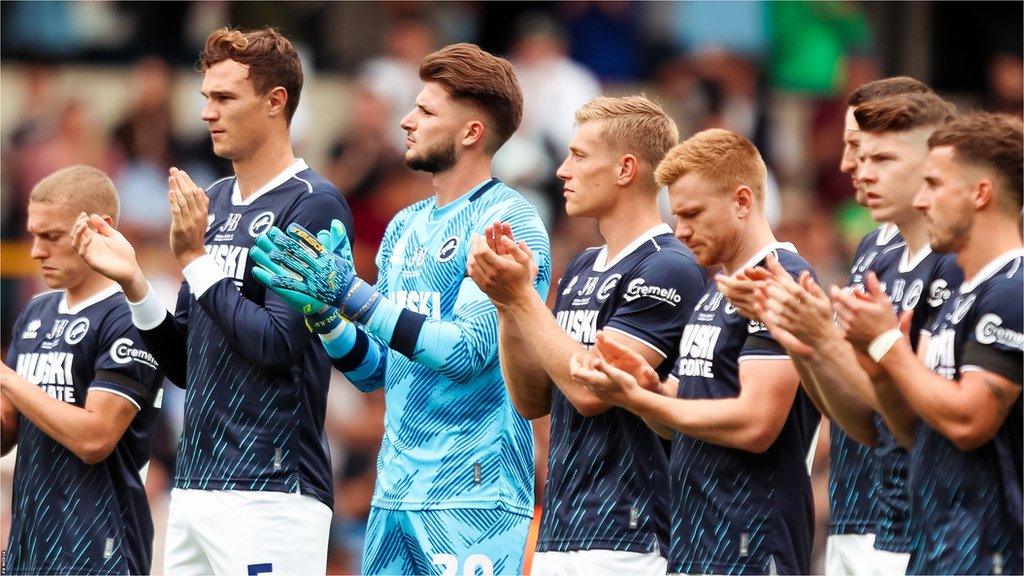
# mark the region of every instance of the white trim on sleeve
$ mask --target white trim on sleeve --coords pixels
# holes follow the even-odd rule
[[[140,411],[142,410],[141,406],[139,405],[137,401],[126,394],[120,391],[99,385],[94,384],[89,387],[88,391],[90,392],[94,390],[101,391],[120,396],[128,400]]]
[[[197,299],[209,289],[215,283],[227,277],[222,268],[218,266],[209,254],[206,254],[194,260],[183,269],[183,273],[192,293]]]
[[[630,338],[648,347],[659,354],[664,359],[668,356],[653,344],[623,330],[614,327],[606,326],[602,329],[605,331],[610,331],[618,333]]]
[[[157,327],[164,319],[168,312],[150,283],[148,293],[140,302],[136,303],[128,301],[133,323],[135,327],[141,330],[151,330]]]

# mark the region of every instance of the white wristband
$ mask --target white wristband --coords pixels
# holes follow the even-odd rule
[[[893,328],[877,336],[869,345],[867,349],[867,353],[875,363],[879,363],[882,359],[903,336],[900,328]]]

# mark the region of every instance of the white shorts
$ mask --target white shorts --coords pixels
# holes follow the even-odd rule
[[[826,571],[829,576],[883,576],[902,575],[906,573],[910,557],[910,553],[898,553],[874,549],[875,534],[845,534],[828,536],[826,550]]]
[[[332,510],[314,497],[293,493],[249,491],[213,491],[172,489],[169,509],[165,549],[165,574],[179,576],[214,574],[239,574],[249,576],[261,574],[325,574],[326,568],[328,537]]]
[[[658,552],[644,553],[595,549],[589,550],[558,552],[539,552],[534,555],[530,572],[532,576],[579,576],[623,574],[664,576],[667,570],[667,560]]]
[[[876,573],[880,576],[905,575],[909,564],[910,557],[910,553],[902,553],[879,550],[874,550],[876,565]]]

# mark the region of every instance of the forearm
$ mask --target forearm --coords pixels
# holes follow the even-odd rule
[[[515,316],[523,338],[532,350],[532,356],[572,405],[584,416],[594,416],[608,410],[611,405],[599,399],[582,384],[573,379],[570,370],[570,360],[574,354],[586,351],[586,347],[574,341],[556,321],[543,301],[536,295],[518,299],[510,308],[510,313]]]
[[[914,353],[905,337],[896,343],[882,358],[879,364],[896,386],[910,408],[931,427],[947,437],[951,437],[957,428],[968,424],[972,419],[971,409],[972,403],[961,396],[962,389],[958,382],[947,379],[927,368]]]
[[[17,444],[18,413],[12,402],[6,398],[4,394],[0,393],[0,456],[7,454]]]
[[[872,380],[879,403],[880,412],[887,426],[901,446],[908,449],[912,447],[919,418],[910,405],[898,387],[887,374],[883,373]]]
[[[133,323],[138,330],[147,349],[154,356],[167,379],[180,388],[185,388],[187,383],[187,348],[186,335],[169,312],[165,308],[148,283],[146,289],[138,301],[127,295]]]
[[[853,349],[845,340],[834,338],[816,349],[814,358],[804,360],[803,364],[811,374],[821,401],[833,421],[842,427],[845,432],[859,442],[872,447],[877,441],[877,431],[874,425],[873,416],[877,402],[871,380],[858,363]]]
[[[369,392],[381,388],[384,384],[385,375],[389,351],[378,339],[346,320],[334,333],[320,335],[321,342],[327,351],[334,367],[345,375],[348,380],[358,389],[363,392]]]
[[[47,435],[84,460],[90,460],[90,455],[101,449],[97,447],[96,443],[107,436],[108,424],[91,412],[77,406],[54,399],[37,386],[17,376],[11,376],[3,381],[3,396],[12,403],[17,410]]]
[[[522,331],[515,316],[509,312],[498,309],[499,356],[503,377],[511,399],[515,407],[523,417],[531,420],[542,417],[550,413],[551,401],[551,382],[546,372],[533,357],[533,351],[522,335]]]
[[[687,436],[717,445],[754,452],[764,452],[773,442],[779,431],[766,430],[746,401],[740,398],[716,399],[688,399],[668,398],[646,390],[638,389],[634,398],[626,408],[647,420],[660,423]]]
[[[197,301],[218,327],[224,337],[236,351],[253,364],[264,369],[289,370],[305,352],[312,335],[305,326],[302,315],[277,298],[272,291],[268,290],[262,307],[244,297],[231,280],[222,279],[197,295]]]

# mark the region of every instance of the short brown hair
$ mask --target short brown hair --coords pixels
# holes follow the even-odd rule
[[[75,165],[58,170],[45,177],[35,185],[30,193],[29,201],[47,204],[59,204],[68,206],[76,213],[84,212],[110,216],[113,220],[115,227],[118,221],[120,205],[117,190],[110,178],[102,171],[94,167],[83,165]]]
[[[661,106],[642,95],[635,95],[623,97],[596,97],[579,109],[575,115],[575,124],[580,125],[590,121],[603,121],[603,133],[608,142],[627,153],[635,153],[645,167],[644,176],[651,187],[656,187],[654,171],[667,152],[678,142],[679,134],[676,124],[665,112]]]
[[[1005,200],[1004,204],[1015,213],[1019,213],[1024,205],[1024,129],[1024,124],[1020,118],[1006,114],[976,112],[958,118],[939,129],[929,138],[928,145],[931,149],[948,146],[953,148],[954,157],[958,162],[969,165],[977,165],[994,170],[1007,192],[1001,195]]]
[[[933,93],[930,87],[918,80],[907,76],[897,76],[873,81],[862,85],[849,94],[847,101],[847,106],[858,106],[866,102],[877,99],[907,94],[926,94]]]
[[[722,192],[734,190],[738,186],[744,185],[750,188],[758,199],[763,201],[767,176],[767,168],[759,151],[748,139],[737,133],[717,128],[702,131],[671,149],[656,169],[656,179],[658,184],[668,186],[687,174],[694,173],[720,185]]]
[[[932,93],[927,94],[908,94],[872,100],[857,106],[853,112],[860,130],[868,132],[904,132],[924,127],[936,127],[952,120],[955,116],[955,106]]]
[[[419,76],[424,82],[431,81],[440,83],[453,98],[468,101],[480,108],[493,123],[493,133],[485,143],[485,150],[493,155],[512,135],[518,128],[522,118],[523,98],[520,86],[511,64],[508,60],[492,55],[473,44],[459,43],[447,46],[426,56],[420,63]]]
[[[225,27],[217,30],[209,35],[199,61],[199,68],[203,73],[213,65],[230,59],[248,67],[248,76],[257,94],[265,94],[274,88],[280,86],[286,90],[288,97],[285,107],[285,119],[289,125],[299,103],[303,81],[303,71],[297,51],[289,40],[273,28],[250,30],[229,29]]]

